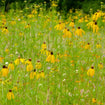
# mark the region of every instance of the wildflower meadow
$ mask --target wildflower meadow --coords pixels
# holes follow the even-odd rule
[[[93,13],[91,9],[89,14],[85,14],[82,10],[76,9],[75,8],[75,12],[72,8],[67,15],[66,20],[61,13],[56,10],[57,2],[52,2],[50,9],[46,10],[46,3],[43,5],[39,5],[33,4],[34,8],[25,6],[24,10],[15,9],[17,10],[10,9],[7,13],[2,11],[0,13],[0,105],[105,105],[105,45],[105,12],[101,8],[94,13]]]

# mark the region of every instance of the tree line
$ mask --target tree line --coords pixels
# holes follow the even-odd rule
[[[62,10],[66,12],[68,12],[71,8],[75,8],[73,9],[77,8],[81,9],[81,8],[85,11],[83,12],[88,12],[90,8],[93,8],[93,11],[97,11],[96,10],[101,8],[101,3],[100,5],[101,2],[105,3],[105,0],[58,0],[60,1],[57,0],[53,0],[55,1],[59,1],[58,2],[58,5],[57,10],[62,11]],[[11,3],[13,3],[18,2],[20,5],[22,10],[24,8],[25,0],[5,0],[0,0],[0,6],[4,5],[3,4],[3,1],[4,1],[5,7],[5,11],[8,11],[10,8]],[[38,3],[42,3],[46,2],[48,5],[46,6],[50,7],[51,1],[52,0],[27,0],[27,4],[28,2],[30,4],[35,2]]]

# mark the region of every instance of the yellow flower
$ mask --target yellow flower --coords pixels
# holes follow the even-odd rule
[[[98,33],[99,28],[97,24],[97,22],[95,22],[95,24],[93,26],[93,33],[96,33],[94,32]]]
[[[97,102],[95,98],[92,98],[92,103],[96,103]]]
[[[70,31],[68,30],[70,29],[67,29],[64,34],[63,37],[65,38],[68,37],[66,38],[71,38],[72,35]]]
[[[20,31],[19,35],[22,36],[25,34],[21,32]]]
[[[8,31],[7,27],[6,27],[2,29],[2,33],[7,34],[10,32]]]
[[[50,55],[48,55],[48,57],[46,59],[47,62],[55,63],[55,58],[53,54],[53,53],[52,51]]]
[[[88,28],[88,29],[92,28],[95,22],[94,20],[91,22],[90,22],[86,25]]]
[[[25,26],[25,28],[30,28],[31,27],[29,23],[28,25]]]
[[[4,58],[2,57],[0,57],[0,62],[2,63]]]
[[[7,76],[9,72],[8,68],[4,65],[1,71],[2,75],[2,77],[7,77]]]
[[[36,69],[33,69],[35,70],[31,72],[30,75],[30,79],[34,79],[34,78],[36,75]]]
[[[11,21],[11,23],[9,24],[15,25],[16,23],[16,21]]]
[[[15,65],[19,65],[20,63],[20,58],[18,58],[14,61]]]
[[[36,65],[35,66],[36,69],[41,69],[42,65],[40,61],[37,61]]]
[[[10,70],[14,70],[14,64],[11,62],[8,66],[8,67]]]
[[[86,34],[85,33],[79,26],[78,28],[75,32],[75,35],[81,36],[82,38],[82,34]]]
[[[101,63],[99,63],[98,66],[99,69],[102,69],[103,68],[103,64]]]
[[[65,23],[58,22],[60,23],[58,24],[54,27],[54,28],[58,30],[60,30],[64,29],[65,25]]]
[[[26,61],[25,60],[25,64],[32,64],[31,60],[32,62],[31,58],[29,59]]]
[[[41,45],[42,49],[46,49],[47,47],[46,42],[43,42],[42,47]]]
[[[46,78],[45,77],[44,71],[41,71],[41,74],[40,74],[42,78]]]
[[[9,53],[9,49],[5,49],[5,52],[8,53]]]
[[[12,91],[13,90],[9,90],[9,92],[7,94],[7,99],[9,100],[14,99],[14,95]]]
[[[40,72],[36,74],[36,78],[37,80],[42,76],[40,74],[42,73],[39,71]]]
[[[102,47],[98,42],[96,45],[96,48],[101,48]]]
[[[74,21],[72,19],[72,23],[71,21],[69,25],[71,27],[74,27]]]
[[[93,66],[87,71],[87,75],[93,77],[95,73],[94,67]]]
[[[82,23],[84,19],[82,18],[80,18],[78,22],[81,23]]]
[[[15,85],[12,90],[18,91],[16,90],[18,89],[17,85]]]
[[[28,72],[29,71],[32,71],[33,69],[33,65],[32,64],[28,64],[26,68]]]
[[[90,43],[86,44],[84,48],[86,49],[90,49]]]
[[[20,58],[20,62],[24,64],[25,63],[25,59],[24,58]]]

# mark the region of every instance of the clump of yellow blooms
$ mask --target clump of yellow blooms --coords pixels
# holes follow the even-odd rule
[[[88,29],[92,29],[94,24],[95,24],[95,20],[92,21],[88,23],[87,23],[86,27],[87,25]]]
[[[15,61],[14,60],[15,65],[19,65],[20,63],[24,64],[25,60],[26,59],[24,59],[19,56]]]
[[[72,35],[70,31],[68,30],[70,29],[66,29],[62,32],[64,33],[63,38],[71,38]]]
[[[96,21],[101,17],[102,13],[102,12],[98,10],[97,12],[93,14],[92,19]]]
[[[38,80],[40,78],[45,78],[45,76],[44,71],[40,71],[36,73],[36,79]]]
[[[61,22],[63,23],[59,22],[59,24],[57,24],[54,28],[57,30],[63,30],[65,26],[65,23]]]

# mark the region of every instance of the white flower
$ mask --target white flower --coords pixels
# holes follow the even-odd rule
[[[63,79],[63,82],[67,80],[65,79]]]
[[[8,62],[5,62],[6,65],[8,65]]]
[[[76,73],[78,73],[78,70],[76,70]]]
[[[18,54],[17,50],[15,53],[16,54]]]
[[[67,73],[63,73],[63,76],[67,75],[65,74]]]

